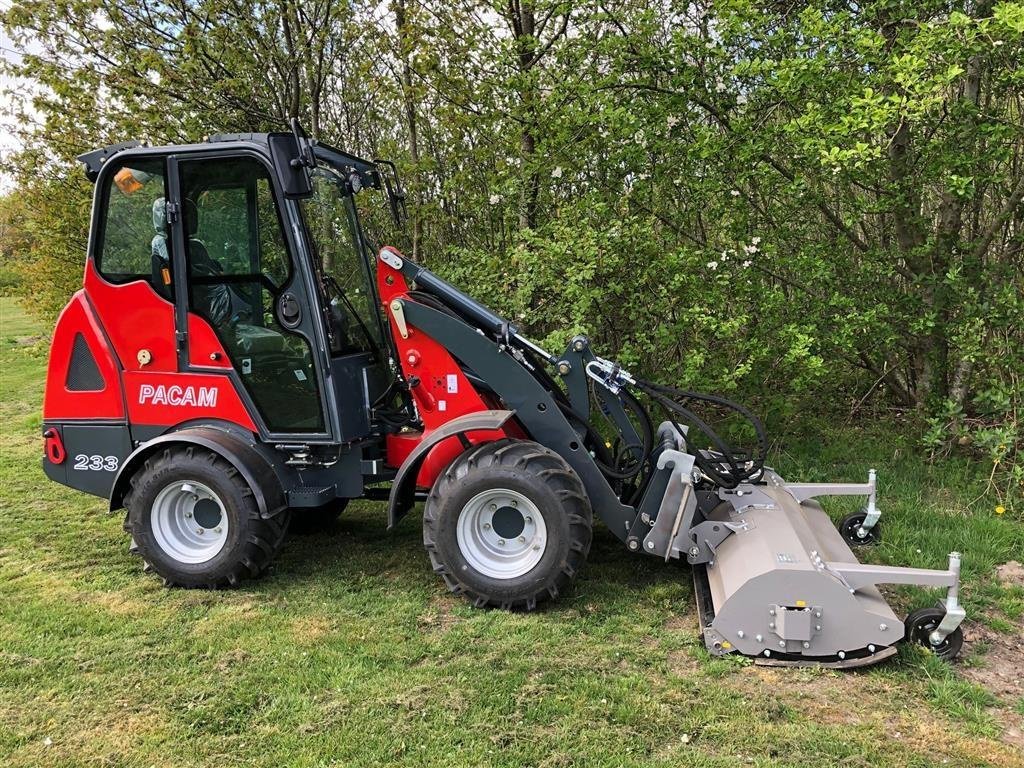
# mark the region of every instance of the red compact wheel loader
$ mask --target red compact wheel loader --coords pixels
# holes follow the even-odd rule
[[[582,335],[558,355],[540,348],[511,323],[391,247],[370,246],[354,202],[364,190],[381,190],[400,221],[405,199],[393,164],[365,160],[308,139],[296,124],[290,133],[220,135],[193,145],[150,147],[129,141],[80,156],[96,189],[83,285],[62,312],[54,333],[44,399],[45,473],[53,480],[109,499],[111,510],[125,508],[131,550],[170,585],[218,588],[262,574],[281,547],[290,522],[338,512],[350,498],[386,500],[387,525],[394,526],[418,500],[423,502],[423,539],[433,567],[452,591],[481,606],[529,610],[564,593],[586,562],[595,514],[631,553],[691,565],[705,644],[712,654],[740,653],[770,664],[858,667],[890,657],[902,639],[918,642],[949,659],[960,650],[959,554],[951,553],[947,569],[929,570],[860,564],[851,549],[874,542],[881,535],[873,470],[865,483],[789,484],[764,463],[767,442],[759,420],[729,400],[647,382],[597,354]],[[900,620],[877,589],[883,582],[946,588],[944,601]],[[697,406],[743,419],[754,448],[737,451],[697,413]],[[834,526],[815,499],[830,495],[864,495],[865,508]]]

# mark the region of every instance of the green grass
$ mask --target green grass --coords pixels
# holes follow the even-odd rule
[[[46,481],[41,472],[40,408],[47,342],[29,338],[43,332],[8,299],[0,299],[0,419],[4,435],[0,472],[0,765],[7,766],[675,766],[932,766],[1023,765],[1020,753],[1000,739],[1000,717],[1021,703],[999,701],[935,659],[908,647],[891,663],[860,673],[765,669],[739,659],[710,659],[699,642],[688,570],[629,555],[605,529],[598,530],[588,566],[571,594],[544,611],[529,615],[474,610],[445,591],[422,550],[416,514],[392,532],[385,531],[381,504],[355,504],[334,530],[322,536],[291,539],[270,574],[233,592],[166,590],[129,555],[120,514],[108,515],[103,501]],[[928,466],[899,439],[849,430],[827,439],[817,435],[783,445],[777,464],[793,479],[861,479],[870,465],[881,471],[886,541],[869,555],[882,561],[937,567],[953,547],[965,552],[964,598],[975,621],[1007,622],[1020,597],[992,582],[993,567],[1023,551],[1020,523],[994,517],[984,503],[967,506],[984,488],[984,471],[966,462]],[[893,599],[905,608],[931,596],[902,590]]]

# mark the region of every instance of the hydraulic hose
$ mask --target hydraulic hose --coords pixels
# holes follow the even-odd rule
[[[677,420],[680,416],[707,437],[713,446],[715,453],[711,454],[698,450],[693,451],[696,466],[708,477],[717,484],[728,489],[734,488],[742,482],[756,478],[763,471],[768,445],[766,432],[762,422],[744,406],[719,396],[683,390],[637,379],[634,384],[665,410],[671,422],[681,434],[685,434]],[[701,418],[686,406],[690,401],[707,402],[738,413],[752,425],[757,436],[757,449],[752,457],[739,454]],[[728,469],[721,468],[724,463]]]

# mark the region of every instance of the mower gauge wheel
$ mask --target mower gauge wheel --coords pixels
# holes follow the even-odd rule
[[[872,528],[866,531],[861,530],[867,514],[863,511],[858,512],[849,514],[843,518],[837,527],[844,541],[851,546],[863,546],[881,543],[881,522],[876,522]]]
[[[952,632],[939,644],[934,644],[929,637],[938,627],[945,615],[945,610],[940,608],[924,608],[911,613],[905,621],[905,638],[930,650],[941,659],[949,661],[958,656],[962,648],[964,640],[962,628],[958,627]]]

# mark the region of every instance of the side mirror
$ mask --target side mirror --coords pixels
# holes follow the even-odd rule
[[[373,163],[383,171],[381,175],[388,198],[391,211],[396,226],[400,227],[407,221],[408,217],[406,206],[406,195],[400,181],[396,166],[393,162],[376,158]]]

